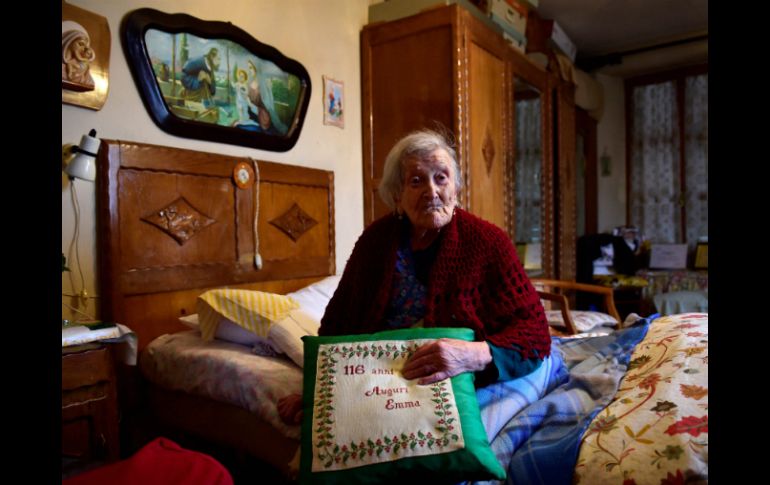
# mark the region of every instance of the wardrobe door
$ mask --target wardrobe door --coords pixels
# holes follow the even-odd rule
[[[552,80],[548,72],[533,63],[525,56],[512,49],[509,55],[510,76],[513,80],[511,88],[513,102],[510,111],[512,138],[510,170],[512,180],[508,190],[509,194],[507,210],[510,214],[511,231],[521,261],[530,277],[554,278],[554,213],[553,202],[554,184],[552,101],[551,86]]]
[[[467,150],[463,155],[466,184],[464,204],[471,212],[507,231],[506,216],[506,187],[509,175],[506,169],[507,120],[506,113],[508,84],[506,72],[506,48],[500,36],[493,33],[467,15],[468,26],[465,39],[467,59],[468,87],[467,98],[467,129],[468,137]]]
[[[556,88],[556,98],[554,102],[556,109],[555,139],[556,143],[555,180],[556,198],[555,202],[556,216],[556,257],[557,269],[556,278],[563,280],[575,280],[576,274],[576,246],[577,216],[576,177],[575,108],[574,97],[575,85],[570,82],[559,82]]]
[[[546,217],[545,211],[547,203],[544,178],[546,165],[544,127],[545,104],[543,91],[518,75],[514,74],[514,97],[513,120],[514,124],[513,179],[514,239],[520,259],[528,275],[532,277],[545,277],[545,270],[543,249],[551,242],[544,240]]]
[[[456,84],[455,79],[456,51],[456,13],[446,8],[399,20],[365,27],[361,35],[362,62],[364,214],[364,224],[367,225],[389,211],[376,192],[382,175],[385,158],[396,141],[410,132],[422,128],[446,127],[450,131],[456,129]]]

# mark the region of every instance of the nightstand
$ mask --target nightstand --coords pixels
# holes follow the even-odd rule
[[[115,365],[109,344],[92,343],[62,348],[62,474],[75,473],[119,459],[119,432],[117,391]]]

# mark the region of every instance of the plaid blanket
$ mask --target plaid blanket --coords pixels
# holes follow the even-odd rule
[[[581,437],[595,415],[611,401],[625,372],[633,349],[646,335],[651,318],[638,320],[634,325],[605,336],[582,338],[552,338],[552,355],[534,372],[522,378],[494,384],[476,391],[481,413],[492,449],[508,474],[506,483],[549,484],[571,484]]]

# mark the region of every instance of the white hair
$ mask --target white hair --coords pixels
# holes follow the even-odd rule
[[[390,209],[395,209],[397,199],[403,191],[404,177],[404,162],[411,157],[426,158],[439,148],[447,153],[452,161],[453,175],[456,189],[458,193],[462,186],[462,177],[455,150],[443,135],[437,132],[425,129],[413,132],[399,140],[390,151],[385,160],[382,177],[378,189],[379,196]]]

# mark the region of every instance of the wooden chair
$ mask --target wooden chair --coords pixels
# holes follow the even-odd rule
[[[569,335],[574,335],[579,333],[574,321],[569,305],[569,301],[566,293],[571,292],[585,292],[602,295],[606,313],[618,321],[617,329],[622,327],[622,321],[615,305],[612,288],[596,285],[566,281],[536,278],[532,278],[531,281],[541,299],[556,303],[561,311],[564,323]]]

